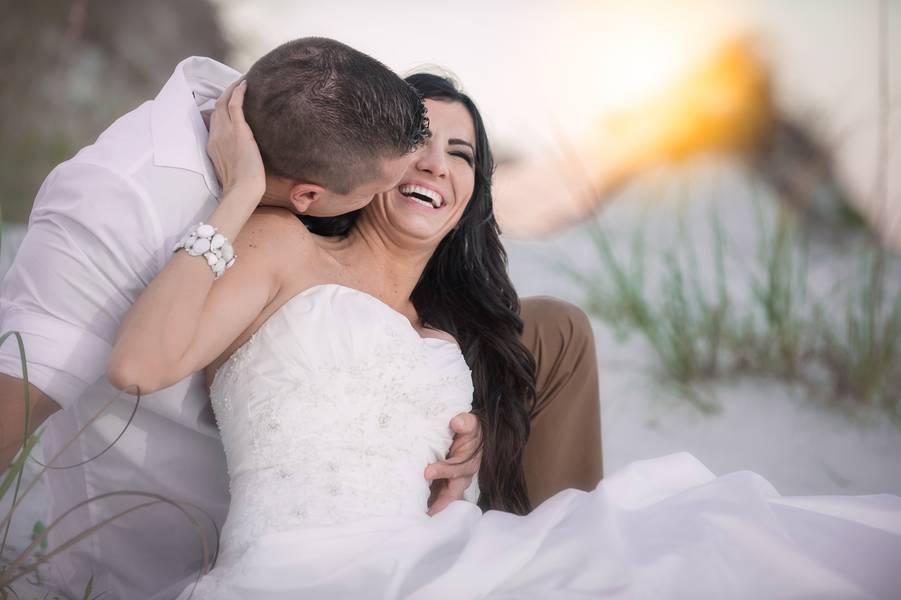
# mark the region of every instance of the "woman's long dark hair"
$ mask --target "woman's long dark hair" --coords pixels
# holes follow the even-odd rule
[[[457,226],[441,241],[423,272],[410,298],[423,325],[450,333],[459,343],[472,374],[474,387],[473,412],[481,419],[483,450],[479,479],[481,495],[479,506],[484,510],[495,508],[523,515],[530,510],[523,468],[523,453],[530,429],[530,413],[535,397],[535,366],[533,357],[520,340],[523,326],[519,300],[507,273],[507,256],[499,238],[499,228],[494,217],[491,184],[494,162],[481,116],[471,99],[459,90],[451,80],[434,74],[413,74],[405,80],[426,99],[460,102],[472,116],[475,132],[475,182],[473,194]],[[321,235],[344,235],[351,229],[358,212],[333,218],[302,218],[311,231]]]

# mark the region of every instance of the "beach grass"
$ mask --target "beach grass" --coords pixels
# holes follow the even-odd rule
[[[201,545],[203,566],[198,574],[197,580],[212,568],[218,553],[219,531],[214,519],[200,507],[191,503],[177,501],[162,495],[138,490],[124,490],[102,493],[75,504],[46,526],[40,520],[33,525],[30,545],[9,555],[7,545],[10,528],[17,509],[47,470],[76,468],[105,454],[119,441],[131,423],[140,404],[140,392],[132,389],[136,397],[133,410],[122,430],[108,445],[95,455],[74,465],[55,466],[61,456],[105,411],[120,395],[113,397],[56,452],[45,465],[32,456],[40,440],[40,428],[28,436],[0,481],[0,502],[10,497],[10,507],[0,521],[0,600],[17,599],[22,597],[15,587],[16,582],[23,580],[40,589],[44,583],[41,568],[49,560],[125,516],[146,507],[160,504],[169,505],[182,514],[197,535]],[[83,506],[100,502],[112,497],[130,497],[140,502],[84,530],[53,548],[48,548],[48,535],[58,524]],[[23,387],[23,399],[25,404],[24,431],[30,431],[31,411],[26,354],[22,337],[17,331],[0,334],[0,346],[10,338],[17,340]],[[94,589],[94,576],[90,575],[82,595],[83,600],[98,600],[106,596],[106,591]],[[41,467],[35,476],[23,486],[25,467],[29,460],[35,460]],[[211,523],[214,531],[212,544],[205,527],[194,513],[199,513]],[[44,600],[61,600],[60,595],[47,593],[43,595]]]
[[[716,203],[711,206],[707,225],[709,235],[695,236],[682,218],[673,225],[676,234],[671,241],[649,248],[647,215],[624,234],[599,217],[587,227],[596,267],[589,273],[564,269],[583,291],[586,309],[622,339],[639,335],[655,355],[655,375],[705,410],[716,410],[708,401],[699,402],[700,384],[738,377],[752,377],[803,385],[809,394],[835,405],[884,408],[895,419],[901,412],[901,289],[891,281],[898,279],[897,258],[870,238],[857,240],[851,251],[857,262],[850,275],[834,268],[830,294],[811,288],[810,238],[796,215],[782,207],[774,210],[755,198],[756,246],[752,256],[735,257],[739,250],[729,243]],[[827,251],[818,258],[820,278],[831,270]],[[836,258],[849,252],[844,246],[834,248]]]

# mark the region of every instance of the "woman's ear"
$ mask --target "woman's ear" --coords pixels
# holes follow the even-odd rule
[[[313,203],[319,201],[322,197],[326,189],[321,186],[316,184],[303,182],[297,182],[292,185],[289,194],[289,201],[296,213],[306,213]]]

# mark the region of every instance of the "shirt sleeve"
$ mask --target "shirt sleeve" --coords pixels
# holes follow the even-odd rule
[[[156,217],[142,192],[127,179],[103,166],[70,161],[59,166],[48,177],[37,196],[26,234],[0,287],[0,333],[16,331],[22,336],[30,382],[64,408],[75,402],[85,389],[105,374],[106,364],[121,319],[158,269],[162,242]],[[22,378],[19,348],[14,336],[9,336],[0,348],[0,372]]]

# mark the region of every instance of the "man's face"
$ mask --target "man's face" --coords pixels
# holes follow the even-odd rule
[[[329,190],[324,190],[318,200],[310,205],[309,209],[304,213],[311,216],[324,217],[336,216],[354,211],[368,205],[376,194],[383,193],[396,187],[407,170],[415,159],[416,153],[409,153],[404,156],[396,159],[386,160],[381,163],[381,174],[378,178],[370,180],[359,186],[347,194],[338,194]]]

